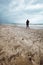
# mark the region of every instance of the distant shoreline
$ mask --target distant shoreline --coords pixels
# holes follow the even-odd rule
[[[43,25],[36,24],[38,25],[34,24],[31,24],[29,25],[31,29],[43,29]],[[1,25],[9,25],[13,26],[24,27],[25,29],[26,25],[24,24],[0,24]]]
[[[1,24],[8,24],[19,25],[25,25],[25,23],[0,23]],[[43,23],[39,23],[35,24],[34,23],[30,23],[30,25],[43,25]]]

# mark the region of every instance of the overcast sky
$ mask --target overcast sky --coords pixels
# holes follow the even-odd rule
[[[28,18],[30,21],[30,23],[43,23],[43,0],[0,0],[0,22],[10,22],[14,23],[12,22],[19,23],[25,23],[25,22]]]

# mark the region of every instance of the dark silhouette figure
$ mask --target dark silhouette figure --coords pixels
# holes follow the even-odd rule
[[[26,28],[29,27],[29,20],[27,18],[26,24]]]

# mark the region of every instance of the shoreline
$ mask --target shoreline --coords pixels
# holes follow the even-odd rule
[[[29,25],[30,30],[31,29],[42,30],[43,30],[43,25]],[[10,26],[8,25],[13,26],[22,28],[26,28],[26,25],[21,25],[15,24],[17,25],[13,24],[0,24],[2,27],[2,25],[6,26]]]

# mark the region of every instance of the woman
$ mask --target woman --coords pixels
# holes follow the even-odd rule
[[[29,20],[27,18],[26,24],[26,28],[29,27]]]

